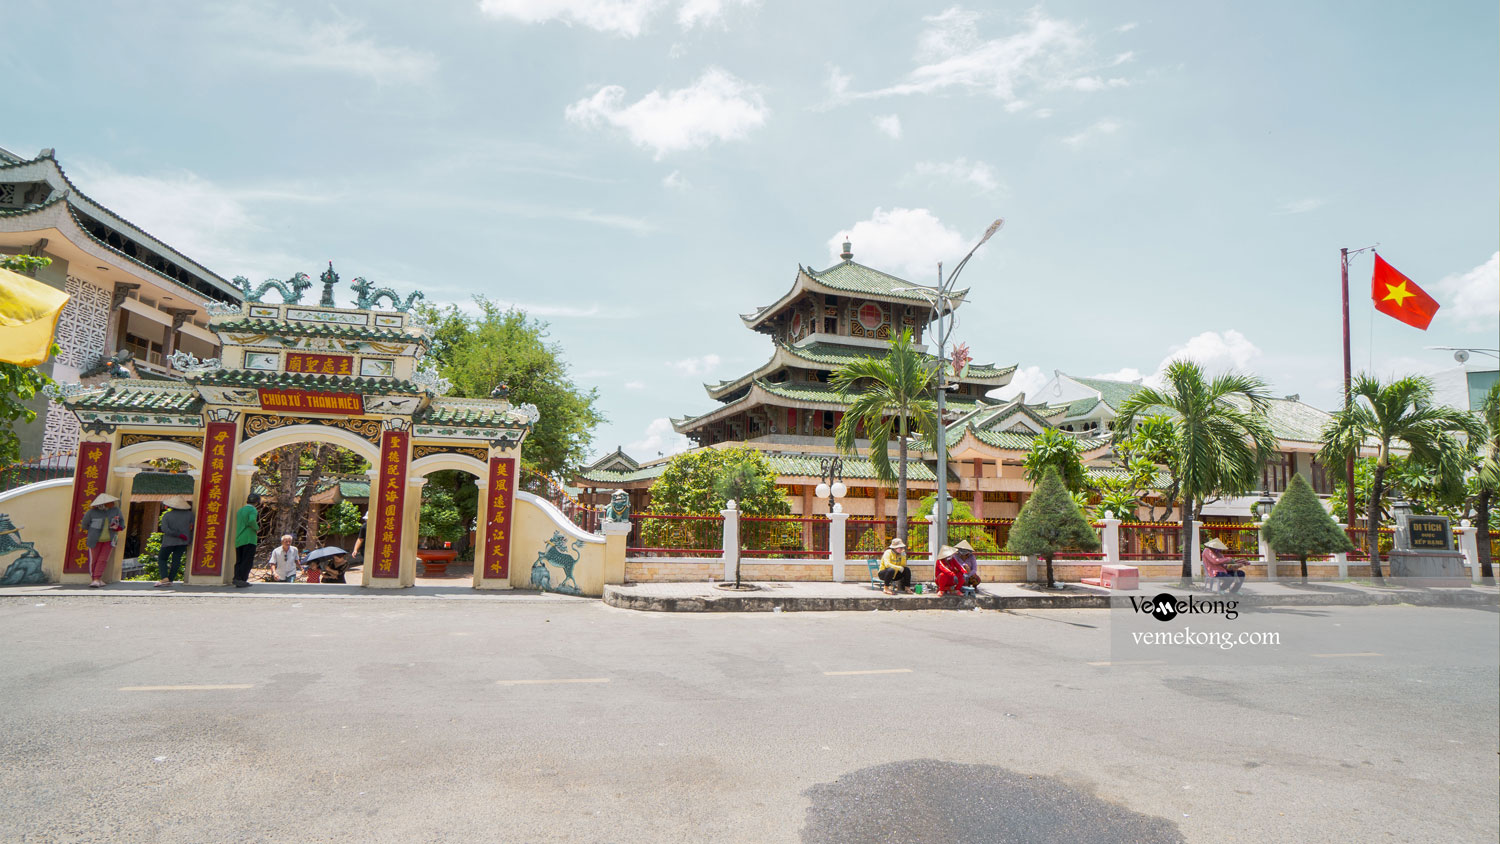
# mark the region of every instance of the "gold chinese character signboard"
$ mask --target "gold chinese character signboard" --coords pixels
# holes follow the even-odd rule
[[[260,388],[259,399],[262,409],[280,412],[307,412],[329,414],[362,414],[364,409],[361,395],[356,393],[343,393],[319,391],[291,390]]]
[[[288,352],[286,356],[286,371],[292,373],[328,374],[348,376],[353,374],[353,358],[349,356]]]
[[[375,522],[371,559],[371,576],[375,578],[399,578],[399,560],[401,547],[402,517],[406,483],[407,461],[410,433],[403,431],[387,430],[382,437],[379,475],[377,486],[371,490],[372,511]]]
[[[511,513],[514,504],[513,487],[515,480],[515,458],[492,457],[489,462],[489,504],[483,528],[485,578],[496,579],[508,578],[511,525]]]
[[[233,458],[237,436],[236,424],[230,422],[212,422],[207,425],[198,498],[196,502],[195,532],[190,572],[198,576],[216,576],[221,574],[225,547],[233,542],[233,508],[230,499],[231,482],[234,476]]]
[[[79,527],[85,511],[96,496],[106,491],[108,474],[110,470],[110,443],[84,442],[79,447],[74,485],[73,503],[69,528],[69,539],[63,569],[64,573],[89,573],[89,558],[86,535]]]

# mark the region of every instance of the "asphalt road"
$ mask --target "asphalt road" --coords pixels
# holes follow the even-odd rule
[[[1494,610],[1397,607],[1333,608],[1280,613],[1262,621],[1309,645],[1279,660],[1229,664],[1124,659],[1110,647],[1110,610],[719,615],[652,615],[598,605],[391,600],[240,601],[230,597],[161,600],[91,597],[0,599],[0,841],[11,842],[963,841],[1172,842],[1391,841],[1492,842],[1499,838],[1500,628]]]

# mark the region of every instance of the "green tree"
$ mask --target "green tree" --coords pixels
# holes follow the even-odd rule
[[[12,363],[0,363],[0,467],[6,466],[20,459],[20,441],[14,429],[18,419],[23,425],[34,421],[37,413],[25,404],[33,399],[53,380],[35,367],[25,367]],[[50,258],[19,255],[0,256],[0,268],[24,274],[52,263]],[[59,349],[53,342],[48,356],[55,355]]]
[[[1142,501],[1148,505],[1150,521],[1158,522],[1170,518],[1180,485],[1175,470],[1174,453],[1176,430],[1169,415],[1157,414],[1140,419],[1127,431],[1117,426],[1115,446],[1120,457],[1129,467],[1133,478],[1139,470],[1143,482],[1136,487]],[[1166,475],[1166,487],[1160,491],[1165,492],[1166,506],[1158,517],[1154,503],[1145,495],[1149,490],[1160,489],[1159,476],[1163,471]],[[1162,472],[1153,471],[1149,479],[1144,477],[1144,467],[1148,465]]]
[[[1208,380],[1200,366],[1192,361],[1180,360],[1169,363],[1163,388],[1143,388],[1123,402],[1116,423],[1116,437],[1124,438],[1138,416],[1164,414],[1173,428],[1165,457],[1176,485],[1181,521],[1182,579],[1190,581],[1192,556],[1191,527],[1206,500],[1215,495],[1242,495],[1256,488],[1263,467],[1278,446],[1264,414],[1269,401],[1265,381],[1254,376],[1226,372]]]
[[[548,340],[548,323],[531,318],[519,308],[505,308],[481,296],[474,298],[480,313],[471,317],[455,306],[418,306],[418,314],[434,328],[433,344],[428,355],[437,362],[440,373],[453,383],[453,396],[487,398],[505,384],[511,403],[535,405],[541,415],[521,448],[524,467],[555,477],[562,477],[585,460],[595,427],[606,419],[598,408],[597,389],[585,390],[573,383],[561,346]]]
[[[926,358],[913,348],[911,329],[905,329],[892,341],[885,357],[856,360],[834,373],[833,384],[849,406],[834,433],[836,447],[841,453],[857,455],[857,440],[862,435],[869,440],[867,456],[879,481],[895,485],[897,490],[897,536],[907,541],[908,437],[914,434],[942,449],[947,444],[937,442],[937,416],[934,395],[939,372],[937,360]],[[898,460],[895,469],[891,465],[889,446],[893,437],[897,442]]]
[[[1433,383],[1425,377],[1408,376],[1383,384],[1373,376],[1361,374],[1354,381],[1350,406],[1335,412],[1324,432],[1320,459],[1327,465],[1343,465],[1347,458],[1368,444],[1373,444],[1377,451],[1366,513],[1366,531],[1372,577],[1380,582],[1383,578],[1378,540],[1381,521],[1381,508],[1394,447],[1406,447],[1413,465],[1439,478],[1439,487],[1446,490],[1461,489],[1469,451],[1458,435],[1466,435],[1475,443],[1485,435],[1482,422],[1462,411],[1433,404]]]
[[[718,515],[733,493],[738,493],[737,508],[745,515],[790,515],[790,505],[775,483],[776,475],[763,453],[747,446],[735,447],[698,449],[673,456],[652,487],[648,513],[667,515],[687,514]]]
[[[1094,551],[1100,546],[1097,534],[1067,490],[1055,467],[1048,467],[1035,490],[1023,506],[1009,533],[1006,550],[1020,555],[1041,557],[1046,562],[1046,583],[1048,588],[1054,587],[1053,561],[1055,554],[1064,550]]]
[[[1267,541],[1274,551],[1298,555],[1301,567],[1301,576],[1304,582],[1308,579],[1307,559],[1311,556],[1353,551],[1354,547],[1347,536],[1324,507],[1309,483],[1301,474],[1293,474],[1290,482],[1266,520],[1263,528]]]
[[[949,501],[951,510],[947,538],[944,544],[955,545],[962,540],[968,540],[976,552],[994,553],[1001,549],[987,530],[977,525],[954,525],[960,522],[978,521],[968,503],[950,496]],[[921,499],[912,517],[918,522],[911,530],[911,545],[916,548],[927,548],[930,525],[924,521],[931,517],[936,505],[936,493]]]
[[[1023,463],[1025,478],[1035,487],[1049,468],[1056,470],[1065,487],[1070,492],[1079,492],[1085,488],[1086,478],[1078,440],[1064,432],[1048,428],[1033,438]]]
[[[1485,429],[1480,451],[1475,481],[1476,534],[1482,579],[1492,580],[1494,576],[1490,535],[1492,511],[1496,496],[1500,493],[1500,382],[1491,386],[1482,403],[1479,415]]]
[[[352,502],[347,500],[342,500],[324,510],[320,520],[320,533],[325,537],[336,537],[343,538],[360,534],[364,511]]]
[[[419,516],[419,536],[425,538],[433,538],[441,542],[455,542],[468,533],[468,523],[461,522],[461,516],[451,494],[446,490],[435,488],[424,486]]]

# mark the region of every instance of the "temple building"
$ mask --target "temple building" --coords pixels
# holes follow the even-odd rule
[[[847,406],[831,383],[833,374],[855,360],[883,356],[893,338],[908,328],[919,351],[930,353],[925,341],[934,316],[932,290],[854,261],[847,242],[840,262],[822,271],[799,266],[790,289],[773,303],[740,316],[747,328],[771,337],[771,355],[763,365],[732,380],[704,386],[720,406],[703,414],[673,420],[674,429],[702,448],[742,444],[764,451],[795,514],[827,513],[828,502],[813,495],[823,460],[837,455],[832,436]],[[1032,436],[1051,425],[1062,409],[1027,405],[1023,396],[1007,402],[990,398],[989,393],[1008,384],[1016,367],[966,363],[947,377],[952,387],[946,400],[950,443],[970,435],[971,449],[949,464],[950,488],[965,492],[978,511],[994,516],[1014,515],[1028,486],[1020,478],[1020,464]],[[576,481],[591,503],[602,502],[608,489],[627,489],[637,510],[647,505],[650,486],[666,467],[666,458],[640,464],[619,449],[583,469]],[[867,458],[843,456],[844,511],[857,516],[894,517],[886,498],[895,495],[877,480]],[[935,452],[917,449],[908,465],[910,505],[936,490]],[[949,299],[952,310],[964,304],[968,290],[960,290]],[[861,440],[858,451],[864,456],[868,444]]]
[[[220,345],[203,304],[208,301],[237,305],[246,298],[240,288],[86,196],[63,171],[50,148],[29,159],[0,148],[0,254],[47,257],[52,263],[36,270],[33,277],[70,294],[55,333],[60,352],[39,367],[56,381],[95,384],[119,378],[181,380],[170,359],[178,350],[201,360],[218,357]],[[40,396],[31,404],[38,417],[34,424],[17,426],[23,458],[70,454],[79,443],[78,420],[59,403]]]

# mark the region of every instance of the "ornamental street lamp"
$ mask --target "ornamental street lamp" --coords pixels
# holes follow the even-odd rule
[[[846,487],[842,482],[842,459],[838,457],[824,458],[820,461],[820,482],[815,489],[815,495],[820,498],[827,497],[830,514],[834,512],[835,500],[843,498],[847,491]]]
[[[1268,490],[1263,489],[1262,495],[1255,503],[1255,509],[1261,520],[1263,522],[1267,519],[1274,508],[1276,502],[1270,495]]]
[[[949,507],[947,485],[947,462],[945,412],[945,397],[949,387],[946,382],[947,348],[956,317],[953,310],[955,303],[952,296],[955,281],[974,254],[1004,225],[1004,219],[996,219],[986,230],[978,242],[955,266],[945,280],[941,261],[938,265],[938,284],[936,288],[916,287],[901,289],[921,294],[931,304],[938,333],[938,355],[937,424],[936,441],[933,445],[937,454],[937,497],[933,515],[934,534],[946,542]]]

